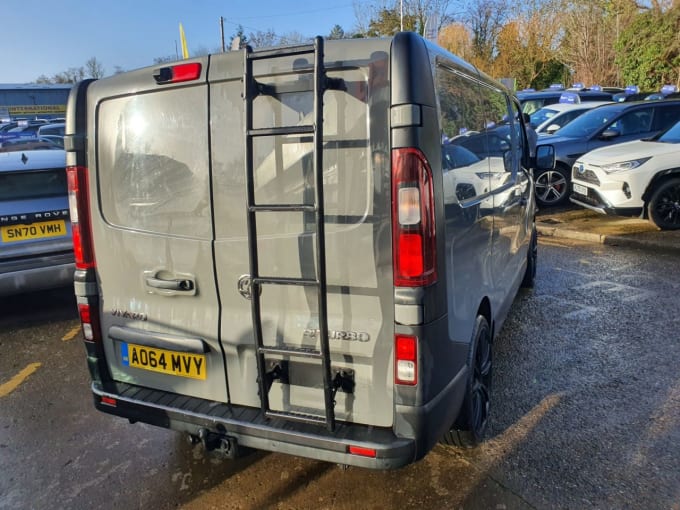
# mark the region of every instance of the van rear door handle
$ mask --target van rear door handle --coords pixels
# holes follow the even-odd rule
[[[147,285],[154,288],[166,290],[189,292],[194,290],[194,281],[187,279],[176,279],[166,280],[153,277],[147,277],[145,280]]]

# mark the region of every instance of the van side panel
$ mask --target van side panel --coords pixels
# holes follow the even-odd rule
[[[325,63],[328,78],[343,80],[341,90],[327,90],[324,96],[324,176],[326,261],[331,368],[353,371],[355,386],[352,393],[337,392],[335,412],[339,420],[382,426],[393,425],[392,371],[393,317],[390,220],[388,163],[389,67],[385,41],[344,44],[339,52],[331,42],[326,46]],[[215,266],[222,307],[221,332],[227,367],[231,403],[260,407],[250,301],[239,292],[239,281],[249,274],[244,151],[244,116],[241,53],[214,56],[210,71],[213,190],[215,213]],[[259,204],[310,203],[314,192],[311,176],[312,138],[286,135],[254,141],[255,201]],[[257,218],[259,268],[262,275],[277,277],[312,278],[316,276],[313,219],[301,212],[260,213]],[[253,101],[254,127],[292,126],[311,123],[311,92],[302,91],[310,86],[310,62],[288,57],[256,63],[255,74],[258,82],[284,92],[276,96],[260,95]],[[265,344],[318,348],[319,324],[315,290],[297,286],[264,286],[261,298],[263,336]],[[305,409],[323,410],[323,396],[319,363],[290,359],[287,364],[290,385],[275,380],[268,395],[273,410]]]
[[[456,419],[464,394],[467,356],[470,335],[461,328],[451,330],[449,326],[453,318],[450,314],[454,291],[464,295],[467,289],[451,286],[457,270],[451,267],[451,239],[446,227],[445,186],[442,181],[442,159],[440,117],[440,101],[436,94],[434,68],[434,56],[423,40],[412,33],[401,33],[394,38],[391,57],[393,73],[392,88],[393,110],[402,105],[412,105],[419,113],[418,122],[392,127],[392,147],[416,147],[425,155],[432,171],[435,202],[435,215],[437,251],[437,282],[426,288],[395,288],[395,303],[402,308],[421,309],[422,320],[417,323],[410,323],[397,319],[396,332],[417,336],[419,352],[419,382],[417,386],[398,386],[395,395],[398,418],[396,425],[399,434],[417,436],[419,449],[429,450]]]

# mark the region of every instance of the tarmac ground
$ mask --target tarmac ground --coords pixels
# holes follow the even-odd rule
[[[566,206],[538,210],[536,221],[539,236],[552,237],[559,237],[596,243],[648,249],[680,252],[680,230],[668,231],[662,231],[645,219],[604,215],[593,211],[575,206]]]

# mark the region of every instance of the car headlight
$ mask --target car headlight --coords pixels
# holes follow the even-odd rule
[[[600,168],[608,174],[625,171],[631,170],[636,168],[640,166],[652,158],[650,157],[620,162],[608,165],[604,165]]]

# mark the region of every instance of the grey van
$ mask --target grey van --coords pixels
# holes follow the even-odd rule
[[[520,107],[508,91],[467,63],[409,32],[388,39],[325,41],[319,37],[310,45],[253,51],[249,48],[78,83],[69,97],[65,139],[76,255],[75,290],[80,311],[96,409],[110,414],[188,433],[193,440],[233,457],[241,446],[372,468],[395,468],[421,459],[439,440],[468,446],[482,441],[489,414],[493,341],[521,284],[532,285],[536,268],[535,203],[525,131],[518,117]],[[505,154],[456,156],[447,146],[461,133],[482,132],[490,120],[511,126],[510,144]]]

